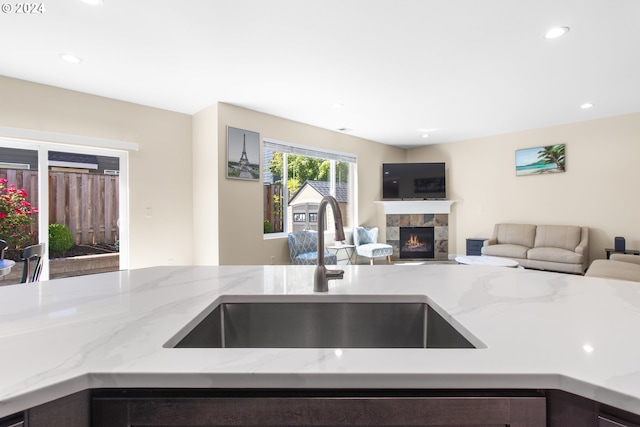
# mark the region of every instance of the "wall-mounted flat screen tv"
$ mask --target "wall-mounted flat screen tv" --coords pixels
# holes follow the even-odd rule
[[[384,163],[382,174],[383,199],[446,199],[445,171],[445,163]]]

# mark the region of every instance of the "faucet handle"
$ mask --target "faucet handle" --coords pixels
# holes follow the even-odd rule
[[[340,270],[328,269],[327,268],[326,273],[327,280],[338,279],[343,279],[344,274],[344,270]]]

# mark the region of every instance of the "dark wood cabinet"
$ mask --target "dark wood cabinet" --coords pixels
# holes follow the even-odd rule
[[[91,392],[87,390],[54,400],[46,403],[26,410],[8,417],[0,418],[0,427],[87,427],[91,425],[91,418],[90,414],[91,402]]]
[[[91,392],[87,390],[70,395],[29,409],[25,413],[25,427],[86,427],[91,425],[91,418],[90,414],[91,402]]]
[[[285,391],[280,390],[247,392],[229,391],[204,392],[176,391],[100,391],[93,396],[93,427],[123,427],[133,425],[156,426],[303,426],[396,426],[400,425],[423,426],[484,426],[541,427],[546,425],[545,402],[544,396],[530,392],[499,393],[493,392],[463,391],[457,392],[347,391],[341,390],[323,392]]]
[[[598,427],[637,427],[640,425],[635,423],[605,414],[598,415]]]
[[[545,394],[547,397],[547,409],[548,427],[555,427],[578,426],[583,427],[640,427],[640,415],[633,414],[595,401],[565,392],[557,390],[546,390]]]
[[[114,390],[87,390],[46,403],[0,419],[0,427],[123,427],[136,426],[157,427],[286,426],[397,426],[401,425],[422,426],[458,426],[565,427],[569,426],[592,427],[640,427],[640,416],[608,405],[559,390],[280,390],[233,390],[118,389]]]
[[[23,427],[25,426],[24,419],[24,415],[21,411],[21,413],[15,414],[8,416],[0,418],[0,427]]]

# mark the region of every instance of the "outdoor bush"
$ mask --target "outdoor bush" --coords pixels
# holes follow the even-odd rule
[[[61,224],[49,224],[49,246],[50,250],[56,252],[69,250],[74,245],[74,241],[73,237],[71,233],[67,227]]]
[[[31,207],[31,205],[26,199],[28,195],[24,189],[17,189],[14,184],[8,185],[7,179],[0,179],[0,239],[5,240],[10,250],[20,249],[32,243],[35,233],[30,230],[31,221],[33,220],[38,212],[36,208]]]
[[[264,233],[272,233],[273,231],[273,227],[270,221],[265,219],[263,225]]]

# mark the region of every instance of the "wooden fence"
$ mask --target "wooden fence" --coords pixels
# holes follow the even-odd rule
[[[264,219],[269,221],[272,225],[272,232],[281,232],[284,230],[283,223],[283,212],[282,208],[283,198],[283,186],[280,184],[265,184],[263,187],[263,211]]]
[[[118,240],[118,233],[117,222],[119,215],[119,175],[109,175],[49,171],[49,224],[57,223],[65,225],[70,231],[74,237],[76,244],[96,244],[101,243],[112,244]],[[24,188],[28,195],[27,201],[37,208],[38,190],[37,176],[39,171],[25,170],[0,169],[0,178],[8,179],[8,184],[15,184],[16,188]],[[33,231],[37,232],[37,223]]]

